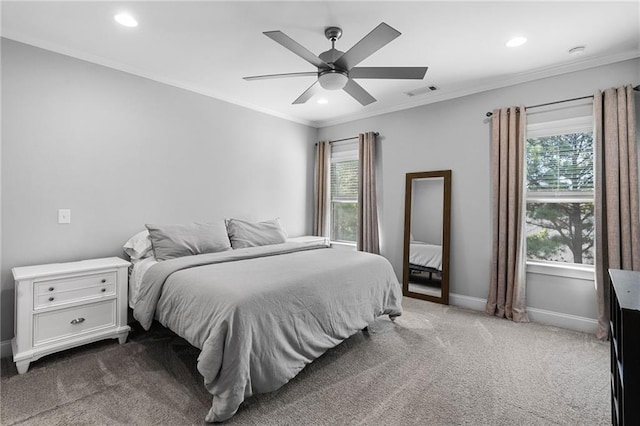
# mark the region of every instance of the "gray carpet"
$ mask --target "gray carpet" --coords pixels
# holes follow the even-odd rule
[[[393,323],[385,316],[369,326],[369,333],[358,333],[308,366],[295,378],[276,392],[254,396],[247,400],[228,424],[293,425],[301,424],[326,425],[346,424],[381,425],[610,425],[609,346],[590,335],[537,324],[516,324],[476,312],[404,298],[405,314]],[[3,425],[134,424],[174,425],[202,424],[211,400],[195,367],[198,351],[161,326],[155,325],[149,333],[135,327],[128,344],[118,345],[116,340],[104,341],[45,357],[33,363],[27,374],[19,376],[9,359],[3,359],[1,365],[0,420]]]

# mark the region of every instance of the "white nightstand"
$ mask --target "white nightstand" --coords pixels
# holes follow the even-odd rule
[[[125,344],[130,328],[127,324],[127,290],[128,278],[127,269],[131,263],[116,257],[75,262],[12,268],[15,281],[15,336],[12,340],[13,358],[19,374],[23,374],[29,369],[29,363],[49,354],[99,340],[110,338],[118,338],[120,344]]]

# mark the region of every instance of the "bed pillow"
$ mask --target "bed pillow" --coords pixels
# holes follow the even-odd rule
[[[286,242],[287,235],[282,227],[278,218],[272,220],[261,222],[250,222],[237,219],[230,219],[226,220],[227,230],[232,248],[236,249],[241,248],[278,244]]]
[[[139,232],[132,237],[124,244],[123,249],[132,261],[136,261],[153,255],[151,239],[150,241],[149,236],[149,230],[145,230]]]
[[[212,223],[195,223],[184,225],[161,225],[145,224],[149,232],[154,254],[158,261],[166,260],[185,256],[224,251],[231,249],[224,222],[223,221]]]

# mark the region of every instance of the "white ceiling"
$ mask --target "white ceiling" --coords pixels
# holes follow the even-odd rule
[[[222,2],[218,1],[138,1],[58,2],[2,1],[2,36],[167,83],[292,120],[319,127],[438,101],[494,88],[640,56],[640,1],[615,2],[611,1],[527,2],[514,0],[507,2],[413,1],[409,2],[349,1]],[[313,66],[263,35],[263,31],[280,30],[316,54],[329,49],[331,44],[323,35],[326,26],[342,26],[343,36],[335,45],[339,50],[346,51],[381,22],[386,22],[403,34],[358,65],[363,66],[429,66],[425,80],[359,80],[360,84],[379,101],[364,108],[343,91],[324,91],[329,104],[318,105],[316,96],[303,105],[290,104],[315,80],[314,76],[246,82],[244,76],[316,70]],[[137,28],[121,27],[112,17],[120,11],[129,11],[140,22]],[[518,48],[507,48],[504,43],[516,34],[528,37],[528,43]],[[408,97],[404,92],[436,85],[439,91]],[[587,48],[583,55],[569,56],[568,50],[581,44]]]

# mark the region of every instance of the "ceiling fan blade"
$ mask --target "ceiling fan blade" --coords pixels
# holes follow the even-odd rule
[[[364,106],[365,106],[376,101],[376,99],[357,83],[353,80],[349,79],[343,90]]]
[[[317,81],[316,81],[291,104],[302,104],[304,103],[320,91],[320,86]]]
[[[268,31],[262,33],[289,50],[307,61],[317,67],[332,68],[332,67],[310,51],[282,32],[280,31]]]
[[[289,77],[293,77],[312,76],[317,77],[318,73],[314,71],[312,72],[303,72],[289,73],[277,74],[263,75],[255,76],[243,77],[243,79],[248,81],[268,79],[285,78]]]
[[[334,63],[344,69],[349,70],[397,37],[402,34],[390,26],[383,22],[374,29],[339,58]]]
[[[354,78],[377,79],[423,79],[427,71],[428,67],[354,67],[349,72],[349,77]]]

